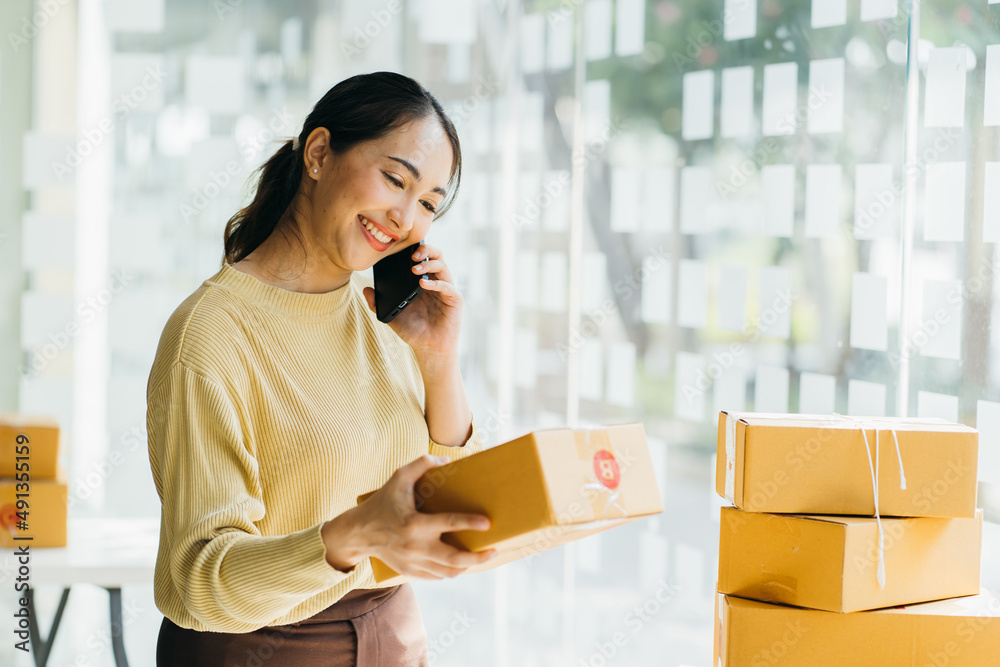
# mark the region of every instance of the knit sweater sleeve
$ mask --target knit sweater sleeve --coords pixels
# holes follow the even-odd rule
[[[149,435],[149,452],[156,488],[162,502],[161,556],[169,565],[169,581],[157,581],[157,587],[172,586],[189,613],[215,632],[249,632],[267,625],[307,599],[335,585],[351,575],[327,564],[320,524],[281,536],[263,536],[256,524],[266,514],[256,458],[246,444],[236,404],[219,382],[210,379],[177,361],[148,398],[147,426]]]

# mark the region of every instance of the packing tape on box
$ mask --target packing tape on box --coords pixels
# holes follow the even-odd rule
[[[579,457],[593,470],[595,481],[584,484],[582,491],[589,499],[596,517],[606,517],[612,508],[617,509],[623,517],[628,515],[622,494],[621,479],[621,471],[607,431],[601,427],[593,429],[577,429],[573,431]]]

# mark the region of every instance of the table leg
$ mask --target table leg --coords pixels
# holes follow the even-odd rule
[[[38,626],[34,602],[34,589],[29,587],[27,591],[29,619],[29,632],[31,644],[34,649],[34,659],[36,667],[46,667],[49,655],[60,624],[70,591],[70,587],[65,587],[62,592],[59,604],[50,629],[48,638],[43,639]]]
[[[115,662],[116,667],[129,667],[123,639],[124,628],[122,611],[121,588],[105,588],[109,592],[110,600],[110,607],[111,629],[112,645]]]

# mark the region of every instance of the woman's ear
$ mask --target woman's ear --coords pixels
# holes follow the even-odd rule
[[[317,181],[322,174],[325,166],[329,167],[329,155],[330,133],[325,127],[317,127],[308,135],[303,152],[303,157],[308,176]]]

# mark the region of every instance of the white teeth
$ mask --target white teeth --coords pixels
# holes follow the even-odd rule
[[[387,235],[378,230],[371,222],[366,219],[362,219],[366,228],[372,235],[375,238],[383,244],[388,244],[392,239]]]

